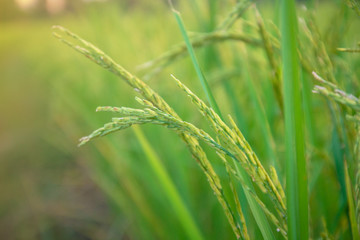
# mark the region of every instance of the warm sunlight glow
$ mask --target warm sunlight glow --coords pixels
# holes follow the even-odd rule
[[[56,14],[64,10],[66,5],[66,4],[65,0],[46,0],[46,7],[47,11],[51,14]]]
[[[38,2],[38,0],[15,0],[16,4],[20,7],[19,8],[25,11],[30,10],[34,8]]]
[[[45,6],[46,11],[51,14],[56,14],[61,12],[65,9],[66,5],[66,0],[47,0],[43,1],[35,0],[15,0],[15,1],[18,6],[18,7],[24,11],[30,11],[40,4],[44,4]]]

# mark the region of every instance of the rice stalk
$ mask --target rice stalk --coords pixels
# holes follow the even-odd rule
[[[344,170],[345,172],[345,185],[349,208],[349,213],[350,221],[353,237],[353,239],[359,239],[359,222],[360,218],[359,187],[359,167],[358,163],[359,147],[359,133],[357,129],[357,133],[354,152],[356,168],[355,184],[354,193],[356,202],[354,202],[352,191],[351,183],[348,171],[349,171],[345,164]],[[313,73],[314,78],[320,82],[327,87],[317,86],[314,87],[314,92],[318,93],[343,105],[349,107],[358,113],[360,110],[360,100],[351,94],[347,93],[340,89],[335,85],[328,82],[319,76],[315,73]],[[360,119],[358,114],[352,116],[346,115],[347,119],[355,122],[358,130],[358,124],[360,123]]]
[[[271,193],[271,198],[274,202],[282,216],[285,214],[286,210],[284,201],[274,184],[254,152],[239,130],[230,116],[229,117],[231,123],[234,130],[231,130],[221,119],[218,115],[194,94],[183,84],[173,76],[180,88],[186,92],[198,109],[209,122],[218,136],[235,156],[235,160],[243,166],[248,172],[248,173],[263,191]]]
[[[138,78],[130,73],[99,49],[92,44],[88,42],[66,29],[60,26],[54,26],[53,28],[59,32],[53,32],[54,36],[67,45],[84,55],[97,64],[118,76],[134,89],[134,91],[140,94],[158,108],[180,119],[174,110],[167,104],[163,98],[154,91],[146,84]],[[219,202],[227,202],[223,192],[221,183],[217,175],[203,150],[199,144],[197,139],[187,134],[179,133],[180,137],[184,140],[192,155],[199,164],[201,168],[204,172],[208,180],[211,187],[214,191]],[[116,126],[120,129],[125,127],[111,123],[110,125]],[[107,129],[107,134],[115,130]],[[224,209],[225,213],[230,210]]]
[[[177,118],[158,109],[148,101],[137,98],[137,101],[150,108],[145,108],[144,110],[128,108],[124,108],[127,111],[118,111],[122,108],[112,107],[98,107],[96,111],[107,111],[119,113],[126,115],[125,117],[113,118],[111,122],[104,125],[105,126],[96,130],[89,135],[80,139],[80,145],[84,145],[91,140],[120,130],[128,128],[134,125],[138,125],[150,123],[164,126],[172,130],[186,134],[202,140],[218,151],[219,151],[230,156],[233,155],[220,145],[208,134],[202,130],[187,122],[182,121]],[[220,201],[221,205],[227,210],[225,212],[233,228],[238,230],[234,220],[234,215],[226,201]],[[222,195],[218,188],[213,188],[215,194]],[[241,235],[237,230],[237,236]]]
[[[255,165],[260,169],[256,170],[260,172],[256,175],[266,179],[267,183],[264,183],[264,188],[266,184],[268,184],[266,188],[273,189],[271,190],[274,194],[274,196],[278,201],[278,202],[282,207],[280,208],[285,209],[285,205],[277,190],[275,190],[275,187],[256,155],[251,148],[249,144],[245,139],[240,131],[236,126],[230,115],[229,118],[235,129],[231,130],[215,112],[214,110],[210,108],[179,80],[173,76],[172,76],[180,88],[185,91],[192,101],[197,107],[198,109],[211,124],[211,125],[222,141],[226,142],[233,149],[233,152],[237,152],[244,164]]]
[[[172,10],[176,19],[180,29],[186,45],[191,59],[196,72],[206,96],[212,108],[217,114],[220,119],[221,117],[221,113],[210,89],[207,81],[201,69],[188,36],[184,25],[179,12],[178,13],[173,7]],[[248,191],[244,188],[244,192],[251,209],[256,220],[265,239],[273,239],[273,235],[271,230],[264,215],[254,201],[254,199],[250,197]],[[235,164],[238,175],[246,182],[247,186],[252,187],[252,184],[248,177],[244,175],[244,171],[242,169],[238,169]]]
[[[344,92],[335,85],[336,81],[332,72],[327,72],[327,75],[333,78],[331,82],[326,81],[316,73],[314,71],[312,76],[324,86],[315,86],[313,92],[322,94],[322,95],[327,97],[331,115],[334,126],[333,136],[332,143],[332,149],[334,158],[335,168],[337,175],[338,181],[340,185],[341,196],[340,200],[339,213],[340,215],[343,210],[348,215],[350,213],[345,211],[347,203],[348,205],[345,174],[346,170],[344,164],[345,161],[348,161],[352,158],[349,150],[347,138],[347,133],[348,129],[344,122],[343,116],[345,115],[345,111],[344,106],[347,106],[351,108],[357,108],[357,99],[353,96]],[[342,104],[339,106],[329,100],[335,100],[335,102]],[[333,68],[331,66],[328,70]],[[326,74],[326,71],[323,73]],[[339,221],[339,218],[336,220]]]
[[[191,124],[178,119],[170,114],[168,114],[155,107],[152,103],[146,100],[137,99],[137,101],[144,105],[146,107],[144,110],[127,108],[122,108],[100,107],[96,110],[101,111],[101,110],[110,111],[114,108],[114,112],[120,112],[126,116],[118,118],[113,118],[113,121],[104,125],[104,127],[98,129],[89,135],[80,139],[80,144],[82,145],[95,138],[123,129],[127,128],[133,125],[150,123],[164,126],[175,131],[187,134],[202,140],[212,147],[216,149],[216,151],[226,155],[237,161],[237,158],[233,154],[231,150],[230,151],[219,144],[207,133]],[[255,199],[257,204],[266,210],[266,208],[256,197],[256,195],[251,195],[251,199]],[[279,223],[276,219],[270,212],[266,212],[268,216],[270,216],[272,221],[279,225]],[[245,183],[248,188],[252,184],[245,182]],[[243,180],[243,175],[239,174],[239,178]],[[228,217],[233,216],[233,213],[227,212],[232,215],[227,215]],[[254,204],[251,200],[248,204]],[[244,193],[250,194],[248,190]],[[266,229],[262,225],[261,228]],[[268,237],[272,235],[264,235]]]
[[[236,181],[240,177],[236,176],[240,173],[231,171],[233,172],[230,175],[229,165],[224,162],[225,168],[228,174],[228,178],[229,180],[228,184],[232,193],[236,211],[238,212],[238,223],[242,226],[256,226],[256,222],[252,221],[255,220],[251,214],[251,211],[259,211],[250,207],[245,193],[244,186],[239,187]],[[214,45],[212,45],[205,48],[205,52],[201,59],[206,69],[222,69],[224,66],[220,53]],[[226,81],[232,76],[227,76],[227,77],[223,75],[222,78],[224,80],[222,84],[226,92],[235,113],[238,119],[242,123],[244,123],[244,119],[240,117],[241,115],[239,106],[237,98],[235,96],[234,90],[231,86],[229,81]],[[216,24],[216,10],[215,6],[216,0],[210,0],[209,3],[210,8],[209,9],[210,18],[211,20],[209,25],[208,22],[204,21],[201,22],[202,26],[206,26],[205,30],[211,32],[215,31],[220,32],[218,28],[215,28]],[[235,22],[245,11],[245,9],[240,6],[234,6],[236,7],[231,11],[238,16],[232,20],[231,19],[232,23],[228,22],[229,26]],[[248,233],[247,229],[242,229],[242,234],[244,238],[248,238]],[[216,152],[222,160],[223,159],[219,152]],[[242,129],[247,129],[244,125],[240,125],[244,128]],[[243,208],[245,215],[245,217],[242,212]],[[220,143],[217,136],[216,140]],[[204,92],[208,90],[203,88]],[[247,220],[245,224],[245,219]],[[260,216],[259,214],[256,216]],[[247,8],[246,6],[243,7]],[[215,83],[214,81],[211,82]]]
[[[210,33],[198,34],[194,36],[190,39],[192,45],[194,49],[203,47],[218,43],[229,41],[235,41],[244,42],[251,45],[256,46],[260,46],[261,42],[257,39],[237,32],[230,31],[226,32],[220,31],[216,31]],[[138,70],[149,70],[143,77],[144,80],[148,80],[160,72],[175,61],[181,58],[186,56],[188,52],[185,43],[178,45],[161,55],[155,59],[142,64],[137,67]]]
[[[210,45],[227,41],[236,41],[243,42],[249,44],[253,46],[261,46],[261,40],[243,34],[235,31],[213,31],[215,32],[197,34],[191,38],[191,44],[194,48],[198,48]],[[167,62],[171,62],[177,59],[182,56],[185,56],[187,52],[187,48],[185,43],[181,43],[174,47],[157,58],[148,62],[142,64],[137,67],[138,70],[141,70],[153,68],[157,66],[163,66]]]
[[[276,231],[281,233],[284,238],[287,239],[287,227],[285,221],[281,221],[281,224],[278,219],[265,205],[260,199],[254,190],[248,187],[245,188],[246,192],[250,193],[250,194],[255,201],[261,208],[269,220],[276,226],[277,226]],[[232,169],[229,166],[224,154],[217,152],[217,153],[223,161],[224,164],[228,173],[230,180],[232,180],[230,174],[231,176],[231,173],[235,175],[236,179],[243,185],[241,186],[248,186],[238,174]],[[244,218],[243,217],[240,204],[237,198],[235,198],[236,204],[237,202],[237,207],[240,208],[239,211],[240,219]],[[233,188],[233,182],[230,182],[231,186],[232,190]],[[234,192],[234,196],[237,196],[236,192]]]
[[[199,64],[197,58],[195,54],[189,38],[186,31],[185,27],[179,12],[172,8],[172,11],[175,17],[186,45],[188,51],[194,67],[198,78],[206,95],[206,97],[209,102],[211,107],[221,116],[221,112],[211,91],[207,81]]]
[[[308,13],[307,21],[302,21],[303,29],[311,44],[313,52],[313,58],[310,58],[311,55],[307,57],[305,61],[313,64],[312,69],[316,68],[318,72],[326,77],[331,83],[337,83],[334,74],[334,67],[331,59],[328,53],[324,42],[321,36],[320,31],[315,21],[315,17],[313,12]],[[301,48],[305,53],[308,47],[301,45]],[[301,55],[304,57],[304,54]],[[315,59],[316,61],[311,60]]]
[[[313,90],[314,94],[315,92],[335,101],[356,111],[360,111],[360,100],[353,95],[345,92],[337,87],[336,85],[329,82],[325,80],[317,74],[318,73],[313,72],[313,77],[318,81],[324,85],[324,86],[315,85]]]

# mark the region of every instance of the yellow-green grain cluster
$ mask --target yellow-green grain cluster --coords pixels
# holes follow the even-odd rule
[[[180,137],[184,140],[192,155],[196,160],[204,172],[221,205],[222,205],[237,238],[241,236],[237,225],[234,224],[234,215],[224,195],[219,177],[217,175],[198,141],[194,136],[201,137],[211,144],[216,143],[211,141],[204,132],[182,121],[172,108],[163,100],[163,98],[154,91],[145,83],[138,78],[127,71],[99,49],[90,43],[84,40],[75,34],[60,26],[53,26],[58,32],[54,32],[54,36],[58,38],[63,42],[83,54],[91,60],[123,79],[126,82],[137,92],[141,94],[146,100],[139,100],[144,104],[150,106],[157,111],[158,119],[152,119],[152,113],[150,109],[142,110],[133,110],[129,108],[122,108],[121,112],[125,114],[135,114],[131,116],[113,119],[114,121],[95,131],[89,136],[80,139],[80,145],[84,144],[94,138],[108,134],[129,127],[134,124],[143,124],[154,120],[153,123],[167,126],[168,127],[173,127],[178,130]],[[185,129],[188,130],[188,134],[185,134]],[[102,110],[105,108],[99,108],[96,110]],[[106,111],[111,109],[105,107]],[[77,43],[71,42],[76,41]]]

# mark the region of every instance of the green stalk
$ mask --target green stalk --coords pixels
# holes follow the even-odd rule
[[[350,223],[352,235],[352,239],[355,240],[359,240],[360,238],[360,236],[359,231],[357,227],[356,214],[355,206],[352,189],[350,177],[348,172],[348,168],[346,162],[344,162],[345,166],[345,174],[346,188],[348,204],[349,208],[348,209],[349,213]]]
[[[180,30],[185,42],[187,48],[194,67],[197,75],[200,81],[210,105],[221,118],[221,114],[218,106],[213,95],[206,79],[201,69],[193,49],[192,45],[188,36],[183,22],[179,12],[172,8],[173,13],[179,26]]]
[[[211,91],[211,90],[202,72],[194,52],[190,41],[186,32],[186,30],[180,15],[173,7],[172,10],[180,29],[188,50],[190,56],[197,74],[210,105],[219,116],[222,119],[221,113]],[[271,239],[275,239],[270,227],[269,223],[263,211],[259,205],[254,198],[250,194],[248,189],[243,187],[244,192],[249,205],[255,219],[265,240]],[[243,182],[249,186],[250,190],[254,190],[251,179],[250,178],[242,167],[238,168],[237,166],[237,171],[243,180]]]
[[[159,179],[159,182],[169,200],[169,203],[172,204],[174,210],[184,228],[188,235],[189,239],[194,239],[199,240],[204,239],[194,220],[185,204],[182,200],[181,197],[161,161],[139,127],[134,125],[132,128],[140,144],[143,149],[148,160],[156,175]]]
[[[285,117],[285,131],[286,153],[286,183],[288,233],[289,239],[308,239],[309,234],[308,225],[308,198],[307,173],[306,169],[304,129],[303,124],[302,103],[300,87],[299,66],[299,61],[297,53],[297,23],[295,5],[295,0],[282,0],[281,5],[281,27],[282,39],[281,50],[283,66],[283,77]]]
[[[240,113],[240,106],[235,96],[236,96],[234,90],[229,81],[224,81],[223,86],[229,99],[236,117],[239,123],[241,129],[247,130],[246,124],[242,113]],[[216,68],[221,69],[223,66],[223,62],[214,45],[211,45],[205,48],[205,53],[202,59],[205,67],[207,70]],[[199,22],[203,29],[210,33],[215,31],[216,25],[216,0],[208,0],[209,12],[209,23],[203,19]],[[248,225],[253,224],[249,209],[249,206],[243,188],[239,186],[238,191],[239,194],[235,194],[234,199],[237,199],[242,209],[244,218],[246,219]],[[195,14],[199,15],[202,13],[199,11]],[[246,225],[242,229],[242,230],[246,229]],[[236,190],[236,184],[234,184],[235,188]]]
[[[249,225],[253,224],[252,218],[250,211],[248,210],[249,206],[247,198],[250,198],[249,194],[245,194],[245,191],[241,185],[238,189],[238,195],[236,189],[236,183],[230,183],[232,186],[235,202],[237,204],[237,211],[239,215],[238,224],[240,223],[243,234],[244,240],[249,238],[247,231],[246,223]],[[203,57],[204,64],[207,69],[216,68],[214,67],[221,68],[223,64],[219,54],[217,53],[217,49],[212,44],[205,49],[205,53]],[[237,120],[242,123],[240,126],[243,129],[248,129],[244,125],[244,120],[240,111],[240,107],[236,98],[234,90],[230,85],[229,81],[224,81],[224,87],[227,94],[229,98],[236,116]],[[209,23],[203,20],[199,22],[203,29],[210,33],[214,31],[216,26],[216,0],[208,0],[209,10],[209,16],[210,20]],[[261,214],[253,214],[257,216],[257,219],[261,219]],[[195,14],[200,15],[200,10]],[[256,205],[251,208],[256,209]],[[230,172],[228,177],[231,179]],[[204,87],[203,89],[205,92],[206,90]]]

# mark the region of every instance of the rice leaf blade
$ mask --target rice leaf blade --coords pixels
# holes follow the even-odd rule
[[[179,12],[174,9],[172,9],[173,13],[175,17],[179,27],[182,35],[186,44],[187,49],[189,53],[191,59],[197,75],[200,81],[206,95],[207,99],[209,102],[211,107],[221,116],[221,113],[219,108],[216,102],[208,83],[201,69],[197,59],[191,43],[186,31],[185,27]]]
[[[189,239],[197,239],[199,240],[204,239],[194,220],[185,204],[182,199],[173,182],[167,172],[161,161],[157,155],[155,151],[146,138],[139,126],[133,126],[132,128],[151,166],[159,179],[159,182],[168,198],[171,205],[173,205],[173,208],[179,218],[179,220],[187,232]]]
[[[289,239],[308,239],[309,232],[308,227],[308,194],[307,177],[304,140],[302,106],[300,87],[299,70],[299,61],[297,51],[297,26],[295,4],[295,0],[282,0],[281,5],[281,24],[282,44],[281,52],[282,56],[284,97],[286,157],[286,176],[287,184],[286,188],[287,204],[288,226],[288,233]]]
[[[349,213],[351,230],[352,234],[352,239],[354,240],[358,240],[360,239],[360,235],[359,230],[357,227],[356,214],[355,206],[352,189],[351,182],[348,170],[349,170],[345,161],[345,177],[346,189],[348,204],[349,208],[348,209]]]

